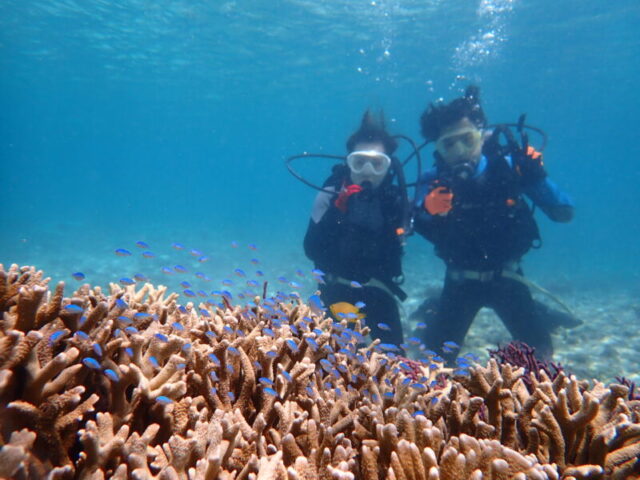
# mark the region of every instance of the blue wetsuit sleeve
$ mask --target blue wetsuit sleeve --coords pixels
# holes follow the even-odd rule
[[[551,219],[560,222],[567,222],[571,220],[573,216],[574,204],[570,196],[559,188],[553,181],[547,177],[524,189],[524,193]]]

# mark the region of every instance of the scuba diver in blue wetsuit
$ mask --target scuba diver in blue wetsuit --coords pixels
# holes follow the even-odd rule
[[[401,258],[403,251],[401,239],[397,233],[402,231],[404,205],[407,201],[403,189],[393,183],[393,175],[400,175],[401,165],[392,155],[397,148],[397,142],[385,129],[382,114],[377,120],[368,110],[364,115],[359,129],[350,136],[346,143],[348,154],[344,163],[334,166],[332,174],[325,182],[322,191],[316,196],[304,242],[305,253],[325,275],[321,291],[322,300],[327,305],[343,302],[366,304],[361,310],[365,316],[373,338],[380,338],[382,342],[399,345],[404,341],[396,299],[404,300],[406,295],[399,286],[402,278]]]
[[[421,131],[426,140],[435,142],[435,167],[421,177],[419,184],[421,205],[415,219],[415,230],[435,245],[436,254],[447,264],[443,290],[438,300],[427,300],[412,317],[422,319],[429,316],[423,339],[426,346],[434,350],[439,349],[445,341],[462,342],[477,312],[483,307],[493,308],[513,337],[535,347],[538,356],[549,359],[553,352],[549,321],[543,318],[550,311],[540,312],[540,304],[534,302],[520,264],[521,258],[541,240],[532,209],[525,200],[526,196],[551,219],[558,222],[570,222],[574,213],[573,202],[547,176],[540,153],[527,144],[518,144],[509,128],[499,126],[490,132],[479,99],[479,88],[470,85],[463,97],[455,99],[448,104],[431,104],[421,117]],[[455,351],[443,355],[450,361],[455,358]],[[507,139],[507,145],[501,144],[501,135]]]

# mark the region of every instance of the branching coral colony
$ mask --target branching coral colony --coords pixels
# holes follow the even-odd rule
[[[471,367],[467,376],[457,376],[437,362],[422,365],[385,355],[374,346],[358,348],[360,338],[368,332],[362,326],[317,315],[307,305],[282,298],[255,299],[255,306],[220,308],[204,304],[179,307],[165,288],[112,285],[110,295],[87,285],[65,298],[63,283],[50,291],[41,271],[15,265],[7,270],[0,266],[0,423],[1,427],[0,478],[149,479],[458,479],[640,479],[640,401],[629,399],[627,386],[585,382],[561,372],[552,380],[543,371],[523,381],[523,369],[493,360],[486,365]]]

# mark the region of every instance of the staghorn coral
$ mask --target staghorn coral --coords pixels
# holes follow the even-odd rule
[[[562,372],[552,378],[544,369],[528,372],[508,362],[471,366],[467,375],[458,375],[437,362],[420,363],[384,353],[375,341],[364,349],[361,342],[368,331],[358,323],[337,322],[283,296],[256,299],[247,306],[232,305],[227,298],[223,308],[209,303],[181,305],[163,288],[112,285],[109,295],[86,284],[66,299],[62,282],[51,293],[44,275],[31,267],[0,268],[0,476],[13,478],[148,479],[405,479],[409,480],[498,479],[640,479],[640,402],[630,399],[627,386],[583,382]]]

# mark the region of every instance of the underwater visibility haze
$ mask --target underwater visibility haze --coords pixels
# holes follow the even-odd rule
[[[34,265],[56,281],[105,285],[127,278],[165,284],[179,292],[260,290],[267,279],[270,289],[296,291],[306,299],[318,287],[301,246],[315,192],[288,174],[283,161],[291,155],[306,152],[345,155],[345,139],[356,129],[365,108],[383,109],[390,132],[407,135],[421,144],[418,119],[429,102],[458,97],[470,83],[480,86],[484,109],[491,123],[516,121],[520,114],[549,135],[544,164],[552,177],[575,200],[576,218],[570,224],[553,224],[538,213],[544,247],[525,256],[526,275],[561,298],[584,322],[583,326],[554,334],[556,358],[579,375],[611,381],[617,374],[640,381],[637,353],[640,349],[640,219],[638,121],[640,62],[640,5],[637,1],[465,0],[325,0],[235,1],[173,0],[4,0],[0,6],[0,176],[3,191],[0,207],[0,264]],[[413,235],[403,257],[409,298],[403,307],[407,318],[429,290],[440,285],[444,269],[429,243]],[[464,346],[485,356],[485,349],[510,340],[507,333],[491,312],[482,310]],[[333,163],[315,159],[297,164],[306,177],[321,184]],[[423,169],[432,164],[432,148],[423,149]],[[416,179],[415,162],[405,169],[409,182]],[[412,152],[403,144],[401,157]]]

